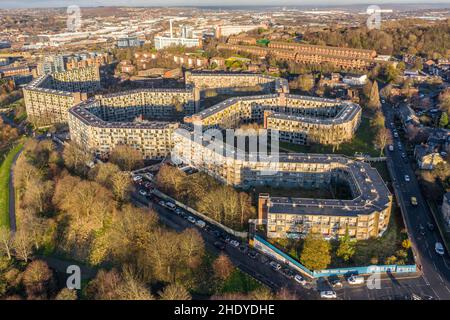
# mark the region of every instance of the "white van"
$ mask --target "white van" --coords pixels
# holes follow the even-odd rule
[[[364,277],[360,276],[350,276],[347,280],[349,284],[353,285],[364,284],[365,280]]]

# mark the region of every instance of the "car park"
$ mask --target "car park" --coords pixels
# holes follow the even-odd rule
[[[298,283],[304,286],[308,283],[307,282],[301,275],[298,274],[294,276],[294,280]]]
[[[336,299],[337,297],[336,292],[335,292],[331,290],[327,290],[325,291],[321,291],[320,293],[320,297],[324,299]]]
[[[444,248],[442,244],[443,243],[437,242],[436,242],[435,246],[435,250],[438,255],[443,256],[445,253]]]

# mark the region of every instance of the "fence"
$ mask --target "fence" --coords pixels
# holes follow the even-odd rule
[[[154,189],[153,192],[158,197],[163,199],[174,203],[178,206],[191,213],[201,218],[211,224],[214,225],[219,228],[236,237],[243,238],[247,238],[249,233],[245,232],[237,231],[226,226],[208,217],[192,208],[191,208],[171,197],[163,193],[158,190]]]
[[[255,234],[253,241],[254,248],[289,266],[311,278],[316,278],[334,276],[338,275],[365,274],[384,273],[388,272],[393,273],[416,273],[416,265],[377,265],[354,267],[317,270],[312,271],[307,268],[297,261],[259,236]]]

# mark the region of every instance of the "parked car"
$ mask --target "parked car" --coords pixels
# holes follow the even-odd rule
[[[248,252],[248,256],[253,259],[257,259],[255,258],[259,255],[258,252],[257,252],[253,250],[249,250]]]
[[[434,230],[434,226],[430,221],[429,223],[428,221],[427,226],[430,231],[433,231]]]
[[[240,243],[239,242],[235,240],[232,240],[228,243],[231,243],[229,244],[235,247],[239,247]]]
[[[174,203],[170,202],[166,202],[166,207],[172,210],[175,210],[176,209],[176,205]]]
[[[164,201],[162,200],[161,199],[158,203],[159,205],[165,207],[166,205]]]
[[[214,246],[219,249],[221,250],[225,250],[225,243],[224,243],[220,241],[216,241],[215,243],[214,241]]]
[[[330,279],[329,280],[329,281],[332,287],[335,288],[342,288],[343,286],[343,285],[339,278],[332,278]]]
[[[409,175],[405,175],[404,178],[407,183],[408,181],[409,183],[410,179]]]
[[[294,279],[295,281],[303,286],[304,286],[308,283],[307,282],[301,275],[297,274],[298,275],[295,275]]]
[[[445,253],[444,248],[442,244],[443,243],[437,242],[436,242],[435,246],[435,250],[438,255],[443,256]]]
[[[335,292],[331,290],[327,290],[325,291],[321,291],[320,293],[320,297],[324,299],[336,299],[337,297],[336,292]]]
[[[176,208],[175,211],[175,212],[177,215],[181,215],[182,214],[182,210],[180,208]]]
[[[201,220],[197,220],[195,224],[199,227],[202,228],[203,228],[207,225],[206,224],[205,222]]]
[[[423,237],[425,234],[425,229],[423,225],[421,223],[419,226],[419,232]]]
[[[281,265],[278,263],[274,261],[272,261],[268,264],[275,270],[277,270],[277,271],[281,269]]]
[[[139,193],[141,196],[146,196],[147,194],[147,192],[145,190],[141,189],[140,188]]]
[[[394,151],[394,146],[393,145],[389,145],[388,148],[389,151],[392,152]]]
[[[196,219],[191,216],[188,216],[187,220],[192,223],[194,224],[196,221]]]
[[[248,247],[244,245],[240,245],[239,247],[239,251],[244,252],[242,253],[246,253],[248,251]]]
[[[260,262],[263,264],[267,263],[269,259],[264,255],[260,255]]]
[[[281,273],[288,278],[291,279],[295,276],[294,275],[293,271],[288,268],[284,268],[280,270]]]
[[[365,281],[364,277],[360,276],[355,276],[353,275],[351,276],[347,279],[348,283],[352,285],[363,284]]]
[[[411,200],[411,204],[414,206],[417,206],[418,205],[417,198],[415,197],[411,197],[410,202]]]
[[[141,181],[142,180],[142,176],[138,175],[135,176],[131,179],[135,182]]]

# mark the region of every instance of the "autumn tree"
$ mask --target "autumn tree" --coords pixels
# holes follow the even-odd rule
[[[143,158],[142,154],[137,150],[130,146],[126,145],[117,145],[112,151],[110,155],[110,161],[115,164],[121,168],[121,170],[127,171],[131,171],[144,166]]]
[[[162,292],[160,292],[160,298],[163,300],[191,300],[192,298],[190,294],[186,289],[185,287],[179,284],[168,284],[170,285],[166,286]]]
[[[130,177],[128,173],[124,172],[117,172],[112,176],[111,181],[113,193],[117,201],[121,202],[122,203],[128,199],[131,191],[131,186],[132,188]]]
[[[311,270],[319,270],[327,268],[331,261],[330,249],[330,243],[318,236],[309,233],[305,239],[300,257],[300,262],[304,265]]]
[[[369,97],[369,100],[367,105],[369,109],[370,109],[373,111],[378,110],[381,106],[381,104],[379,94],[378,85],[377,81],[374,81],[372,85]]]
[[[34,239],[30,238],[28,233],[21,228],[20,227],[14,235],[13,240],[13,247],[15,255],[16,258],[23,261],[27,262],[28,261],[31,254],[32,254],[33,248]]]
[[[345,234],[345,235],[339,239],[339,245],[337,250],[336,255],[341,258],[345,261],[349,261],[356,251],[355,248],[355,244],[350,238],[350,237],[347,230]]]
[[[48,266],[47,263],[41,260],[35,260],[29,263],[23,274],[23,282],[28,299],[48,299],[55,287],[53,273]]]
[[[87,165],[92,159],[91,155],[90,155],[73,142],[68,144],[64,147],[63,156],[64,164],[69,170],[77,175],[82,176],[86,176],[89,168]]]
[[[55,300],[77,300],[77,291],[73,289],[64,288],[56,295]]]
[[[215,277],[220,280],[223,281],[229,278],[234,270],[234,267],[230,259],[226,255],[222,253],[223,254],[220,254],[218,258],[214,261],[212,266],[214,271]]]

